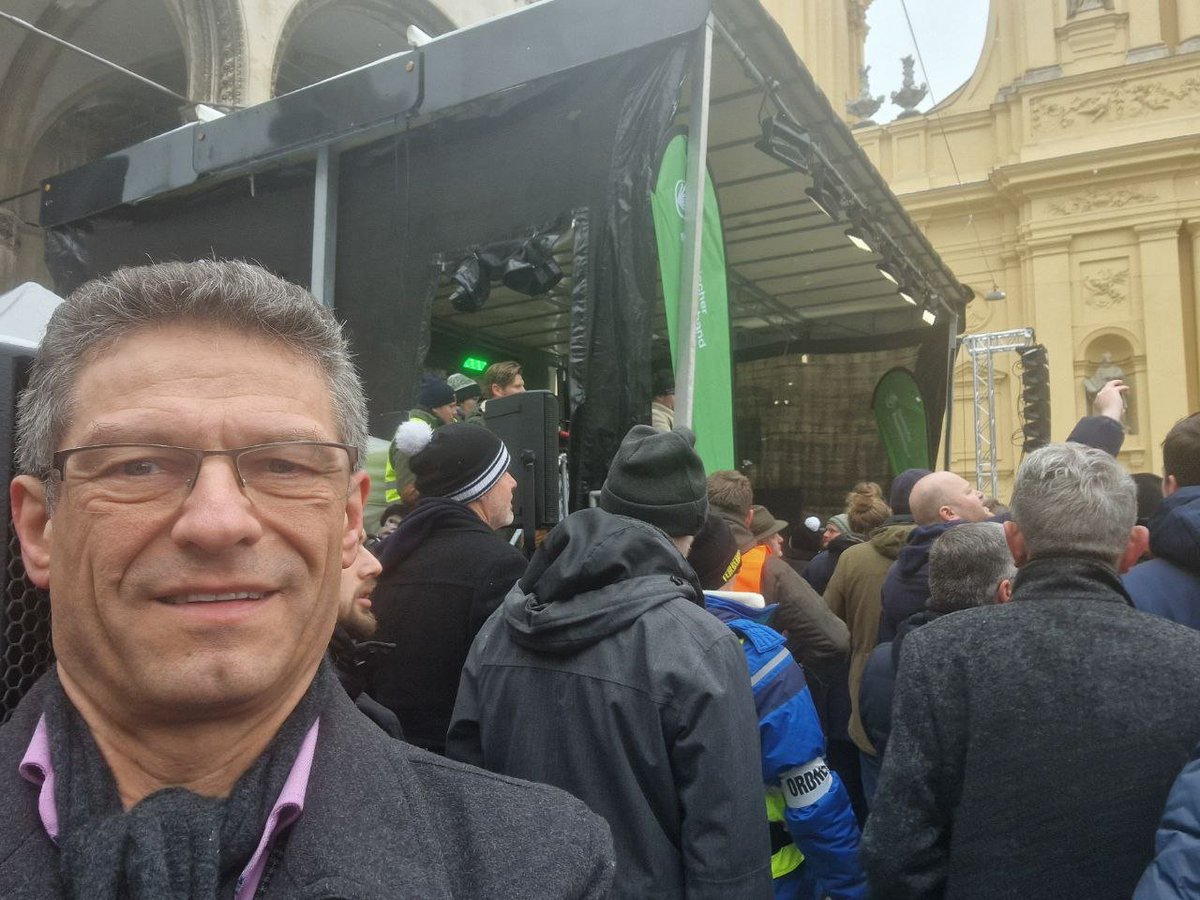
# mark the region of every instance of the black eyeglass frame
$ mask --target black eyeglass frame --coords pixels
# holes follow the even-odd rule
[[[46,478],[56,473],[59,484],[65,484],[65,462],[75,453],[92,450],[142,447],[161,450],[182,451],[192,454],[196,461],[192,477],[186,482],[190,488],[196,482],[204,459],[215,456],[226,456],[232,460],[239,484],[243,489],[247,484],[239,465],[239,458],[246,453],[282,446],[311,446],[334,447],[342,449],[348,454],[351,475],[356,471],[360,451],[354,446],[338,442],[299,440],[295,441],[277,441],[229,449],[204,449],[153,443],[127,442],[78,446],[57,451],[51,457],[51,466]]]

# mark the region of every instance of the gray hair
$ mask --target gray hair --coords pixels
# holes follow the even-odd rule
[[[1007,543],[1002,524],[991,522],[961,524],[948,529],[933,542],[929,554],[928,577],[930,593],[926,606],[932,612],[947,613],[994,602],[997,587],[1001,581],[1015,577],[1016,566]]]
[[[1021,531],[1029,557],[1062,556],[1084,557],[1115,566],[1126,547],[1137,516],[1136,485],[1113,457],[1101,450],[1074,443],[1048,445],[1027,456],[1018,470],[1011,502],[1012,518]]]
[[[220,327],[267,338],[313,363],[327,379],[339,440],[358,448],[360,466],[367,451],[367,412],[362,385],[351,357],[349,344],[331,310],[321,305],[308,291],[247,262],[204,259],[192,262],[171,262],[124,268],[80,286],[54,311],[32,365],[29,385],[22,393],[18,405],[17,460],[20,472],[46,477],[54,454],[73,417],[78,375],[97,356],[131,334],[148,327],[184,323]]]

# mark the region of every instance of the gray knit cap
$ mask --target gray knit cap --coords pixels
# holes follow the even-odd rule
[[[599,505],[608,512],[634,518],[656,526],[672,537],[698,534],[709,508],[704,466],[694,449],[695,435],[687,428],[677,428],[666,433],[647,425],[636,425],[628,432],[616,454],[602,488]]]

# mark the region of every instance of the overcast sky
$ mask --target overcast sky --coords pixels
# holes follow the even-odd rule
[[[917,42],[928,73],[928,82],[933,99],[941,101],[971,76],[981,51],[987,19],[988,0],[906,0]],[[905,18],[901,0],[873,0],[867,15],[869,30],[866,46],[866,61],[870,67],[870,89],[873,96],[884,95],[884,103],[873,119],[882,124],[893,120],[902,110],[891,102],[890,93],[900,88],[902,80],[901,58],[910,54],[917,57]],[[918,58],[913,75],[918,86],[926,81]],[[932,104],[928,96],[917,108],[924,111]]]

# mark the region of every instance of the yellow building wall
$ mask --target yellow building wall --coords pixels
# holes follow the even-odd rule
[[[1174,422],[1200,406],[1200,1],[1088,0],[992,0],[983,52],[973,76],[941,105],[924,115],[855,130],[860,143],[950,267],[980,295],[967,307],[967,334],[1031,327],[1049,352],[1053,440],[1064,440],[1079,417],[1090,412],[1083,384],[1108,355],[1131,383],[1123,461],[1131,471],[1161,472],[1161,441]],[[1015,353],[995,357],[1000,496],[1007,497],[1020,456],[1019,370]],[[960,358],[954,388],[952,468],[970,480],[976,473],[969,363]],[[804,59],[814,40],[801,21],[779,17]],[[995,284],[1008,294],[1000,303],[981,299]],[[826,91],[833,99],[845,81],[836,79]]]

